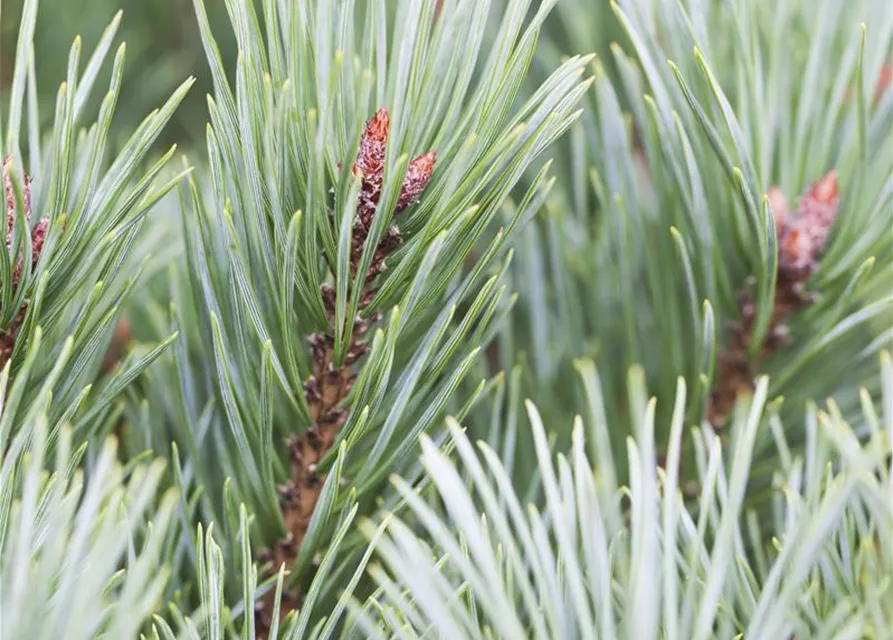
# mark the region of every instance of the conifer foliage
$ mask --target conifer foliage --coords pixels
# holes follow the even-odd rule
[[[562,2],[554,28],[556,49],[565,41],[603,51],[584,115],[565,140],[558,176],[562,183],[544,216],[521,240],[511,275],[521,301],[513,332],[506,335],[506,367],[518,350],[526,350],[536,384],[528,386],[549,421],[571,420],[567,406],[578,412],[580,395],[569,363],[575,358],[590,357],[599,365],[609,415],[628,415],[627,370],[641,364],[649,387],[667,411],[674,396],[676,375],[687,377],[689,420],[707,418],[718,427],[730,420],[738,392],[751,393],[757,376],[769,375],[770,396],[785,419],[798,420],[808,402],[835,394],[849,415],[858,415],[860,385],[876,386],[876,354],[891,345],[893,244],[890,190],[893,93],[882,83],[891,55],[891,8],[882,2],[732,2],[722,7],[695,2],[615,2],[602,14],[616,28],[599,27],[586,2]],[[661,451],[665,455],[669,414],[656,422]],[[625,431],[611,433],[614,451],[623,465]],[[756,448],[773,457],[771,440],[761,434]],[[837,376],[815,375],[828,362],[838,369]],[[617,31],[618,44],[601,41],[605,29]]]
[[[3,178],[7,217],[5,251],[0,252],[0,359],[4,369],[3,387],[12,386],[6,391],[4,428],[0,436],[3,446],[18,429],[19,407],[28,407],[40,388],[50,385],[54,390],[47,409],[53,439],[60,423],[72,422],[77,440],[103,435],[98,425],[106,422],[111,401],[162,351],[162,347],[122,363],[111,375],[100,377],[100,366],[123,305],[138,283],[143,256],[136,242],[150,209],[178,183],[178,177],[161,175],[175,149],[150,159],[151,146],[193,82],[187,79],[168,101],[145,118],[124,146],[114,151],[108,141],[124,67],[125,47],[120,45],[111,65],[109,86],[96,115],[85,108],[109,54],[119,23],[118,15],[106,29],[84,66],[81,62],[82,42],[76,37],[68,57],[68,74],[58,89],[53,130],[42,133],[31,39],[37,18],[37,1],[24,2],[2,138]]]
[[[177,330],[183,329],[178,308],[191,305],[202,329],[196,341],[180,339],[178,370],[183,388],[171,392],[184,400],[173,419],[179,451],[200,452],[189,493],[200,488],[203,519],[221,522],[229,505],[244,504],[253,516],[252,539],[264,578],[286,569],[282,613],[300,606],[316,581],[328,590],[338,586],[314,560],[323,549],[336,558],[331,536],[348,530],[357,513],[369,510],[387,476],[411,463],[418,434],[439,428],[448,409],[462,415],[485,387],[475,379],[468,397],[455,398],[492,331],[491,323],[506,303],[502,278],[515,230],[535,213],[552,183],[545,169],[535,173],[518,206],[505,216],[503,202],[547,145],[571,125],[587,83],[582,74],[587,58],[569,58],[531,97],[521,100],[520,91],[549,3],[539,6],[528,20],[529,2],[512,2],[501,12],[483,2],[445,2],[437,16],[433,2],[369,3],[363,12],[349,3],[309,2],[264,5],[263,24],[273,38],[265,39],[250,2],[230,4],[240,55],[233,92],[222,66],[200,1],[196,6],[215,82],[208,132],[209,186],[194,177],[181,190],[190,298],[175,302]],[[272,597],[259,603],[257,628],[268,629],[274,622]],[[495,41],[487,43],[483,27],[489,17],[502,23]],[[215,370],[201,389],[191,367]],[[233,566],[242,550],[223,542]],[[232,479],[226,496],[220,496],[225,477]]]
[[[762,358],[791,345],[790,330],[786,322],[796,313],[818,301],[818,293],[806,291],[810,278],[817,269],[819,256],[823,251],[840,205],[837,174],[833,170],[813,185],[800,201],[797,211],[792,213],[787,200],[778,187],[769,188],[768,196],[775,219],[778,246],[775,291],[770,320],[763,343],[757,350],[758,357]],[[717,382],[712,392],[708,409],[709,419],[715,426],[721,426],[729,416],[740,393],[751,388],[752,381],[757,377],[750,357],[750,342],[757,316],[753,291],[746,291],[739,296],[738,311],[740,320],[730,327],[728,344],[719,355],[716,376]]]
[[[722,3],[676,0],[191,0],[204,75],[212,91],[182,159],[155,145],[192,84],[190,78],[135,127],[135,101],[123,100],[125,46],[106,64],[123,16],[116,14],[83,63],[81,37],[73,41],[51,119],[42,116],[45,49],[35,46],[39,0],[23,0],[4,102],[0,153],[7,218],[5,250],[0,257],[0,638],[296,639],[359,638],[882,638],[893,625],[893,457],[893,333],[893,87],[893,7],[881,0],[732,0]],[[132,75],[149,78],[158,61],[139,59]]]

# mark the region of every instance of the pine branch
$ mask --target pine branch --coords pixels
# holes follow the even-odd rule
[[[289,444],[291,472],[291,482],[278,487],[280,506],[287,533],[285,539],[274,542],[271,555],[273,568],[292,566],[301,547],[326,477],[318,471],[318,465],[331,449],[349,414],[343,406],[356,380],[352,367],[370,348],[364,340],[377,315],[362,317],[376,292],[371,281],[385,269],[385,261],[400,244],[400,235],[397,226],[391,226],[374,251],[372,262],[363,279],[364,289],[360,295],[361,307],[350,331],[350,341],[343,364],[337,364],[335,353],[335,294],[331,287],[324,285],[322,292],[330,327],[327,333],[317,332],[309,337],[312,373],[303,386],[311,415],[311,425],[301,436],[294,436]],[[380,200],[390,126],[389,113],[382,107],[367,124],[360,140],[358,156],[352,168],[353,178],[361,181],[358,204],[353,225],[351,256],[351,273],[355,275],[368,240],[370,228]],[[408,205],[417,201],[430,179],[435,160],[434,151],[411,160],[403,181],[395,212],[398,216]],[[280,609],[283,617],[300,603],[300,594],[285,595],[287,606]],[[263,625],[265,638],[270,623],[265,621]],[[265,611],[273,610],[269,597]]]
[[[728,418],[740,393],[751,391],[753,382],[758,376],[759,361],[790,346],[790,329],[786,323],[793,315],[816,303],[819,293],[806,291],[807,284],[818,268],[818,259],[826,244],[840,204],[837,173],[832,171],[815,183],[801,199],[797,211],[793,215],[785,197],[777,186],[770,189],[768,196],[774,213],[779,246],[774,301],[766,336],[757,349],[751,345],[751,338],[755,333],[757,309],[752,286],[738,294],[740,321],[730,326],[728,344],[718,355],[715,385],[707,411],[708,420],[716,427],[722,426]]]
[[[446,412],[464,415],[485,393],[478,354],[511,304],[504,282],[516,234],[542,206],[553,183],[545,167],[535,174],[517,205],[507,199],[549,144],[578,118],[576,104],[589,85],[583,76],[589,57],[571,56],[525,101],[517,79],[524,76],[550,3],[529,14],[525,1],[506,7],[494,41],[483,44],[489,6],[467,0],[446,0],[436,21],[434,0],[387,6],[387,22],[377,11],[355,16],[355,7],[319,0],[265,4],[262,20],[248,1],[238,0],[229,7],[242,55],[232,88],[201,1],[195,5],[215,84],[208,130],[209,167],[180,188],[185,270],[172,276],[172,314],[166,331],[178,331],[176,352],[147,377],[151,403],[128,410],[138,426],[132,437],[170,455],[183,451],[185,495],[194,495],[205,521],[228,522],[243,504],[250,513],[260,574],[271,578],[286,567],[284,616],[303,599],[300,615],[319,617],[341,588],[334,573],[360,561],[362,545],[356,533],[338,550],[337,565],[320,564],[327,542],[349,514],[367,514],[391,472],[411,466],[418,434],[439,431]],[[228,563],[239,564],[242,553],[229,527],[217,540]],[[277,622],[266,595],[252,614],[260,631]],[[240,592],[240,582],[230,575],[225,586],[228,600]],[[225,495],[207,490],[226,484]]]
[[[22,403],[9,401],[6,428],[0,435],[0,445],[15,434],[20,417],[13,413],[35,399],[48,379],[58,380],[47,411],[52,422],[64,417],[74,425],[76,437],[86,439],[90,421],[104,412],[125,386],[159,354],[131,359],[129,367],[105,373],[101,365],[122,307],[140,277],[142,257],[134,244],[148,212],[179,180],[160,178],[173,149],[144,170],[145,161],[154,153],[152,145],[188,91],[191,81],[184,82],[167,102],[146,117],[128,142],[116,145],[117,155],[107,158],[115,106],[121,91],[125,52],[123,45],[115,52],[107,90],[95,115],[87,107],[120,25],[119,15],[105,28],[85,65],[81,66],[82,40],[76,37],[70,50],[65,79],[59,86],[52,130],[42,136],[33,38],[38,20],[38,1],[24,0],[6,113],[10,114],[2,132],[4,162],[2,173],[7,215],[6,242],[0,260],[0,367],[7,366],[13,384],[9,393]],[[31,351],[37,342],[42,342],[41,350]],[[95,117],[89,128],[78,128]],[[33,360],[26,363],[27,353],[34,353]]]
[[[676,375],[684,375],[690,389],[688,419],[727,418],[737,391],[751,392],[756,374],[769,374],[771,397],[786,399],[780,411],[786,421],[799,413],[810,399],[839,393],[846,416],[858,415],[858,383],[877,385],[872,358],[890,344],[893,309],[889,275],[893,260],[889,182],[893,157],[880,151],[893,142],[893,91],[884,85],[892,33],[873,26],[892,17],[891,10],[869,0],[852,2],[845,13],[839,3],[791,4],[777,16],[760,2],[732,2],[722,8],[706,9],[691,3],[620,0],[611,4],[613,19],[598,14],[571,0],[561,10],[543,57],[546,61],[580,47],[603,48],[605,31],[619,29],[624,34],[595,65],[596,80],[582,119],[571,131],[556,159],[558,182],[546,215],[527,230],[512,266],[512,282],[521,302],[506,341],[519,346],[501,351],[501,368],[525,367],[528,391],[551,422],[569,418],[580,399],[569,379],[573,359],[594,358],[602,372],[608,416],[629,416],[626,377],[631,366],[642,365],[647,386],[660,400],[657,412],[667,412]],[[819,242],[803,229],[790,233],[772,220],[779,207],[764,202],[774,185],[790,198],[833,169],[840,189],[839,220]],[[611,432],[611,444],[621,466],[627,433]],[[794,254],[812,255],[816,263],[805,270],[782,263],[798,259]],[[658,416],[658,440],[665,444],[667,415]],[[693,470],[690,445],[686,445],[685,470]],[[769,459],[754,472],[767,475],[773,463]],[[771,442],[762,438],[758,444],[772,457]],[[802,432],[792,439],[802,447]]]

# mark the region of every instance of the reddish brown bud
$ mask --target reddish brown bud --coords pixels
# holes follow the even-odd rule
[[[381,108],[376,113],[367,123],[361,138],[357,159],[354,168],[354,173],[362,172],[363,178],[368,180],[382,173],[384,165],[386,147],[388,142],[390,125],[389,115],[386,108]]]
[[[305,395],[310,402],[318,402],[320,398],[319,384],[315,376],[310,375],[304,383],[303,387]]]
[[[839,208],[839,184],[836,171],[832,170],[811,186],[800,201],[796,215],[789,215],[777,219],[779,232],[779,262],[781,267],[801,271],[806,278],[812,270],[819,254],[823,251]]]
[[[814,248],[807,233],[803,233],[799,226],[793,226],[787,229],[780,240],[779,247],[779,260],[783,265],[797,268],[807,266],[811,263],[814,253]]]
[[[809,235],[816,254],[823,250],[838,210],[840,201],[837,172],[832,170],[813,185],[804,197],[800,201],[798,213],[798,223]]]
[[[7,249],[11,247],[16,221],[16,211],[15,194],[10,171],[13,161],[12,156],[7,156],[3,164],[3,178],[7,208],[7,220],[6,243]],[[31,248],[32,258],[31,262],[32,268],[37,264],[45,242],[49,222],[47,218],[42,218],[31,232]],[[31,197],[31,185],[29,177],[26,172],[23,176],[23,201],[24,209],[23,214],[27,223],[31,221],[32,206]],[[22,266],[22,260],[20,256],[13,272],[13,282],[17,283],[21,278]]]
[[[43,248],[45,242],[49,221],[47,217],[42,217],[32,231],[31,240],[32,238],[32,268],[36,265]]]
[[[839,190],[838,175],[835,169],[831,171],[814,183],[808,192],[806,198],[810,198],[828,205],[837,204],[839,197]]]
[[[775,220],[777,233],[780,235],[786,224],[790,215],[790,207],[786,197],[778,186],[773,186],[768,190],[767,195]]]
[[[430,179],[436,160],[436,151],[430,151],[413,159],[409,165],[403,182],[400,196],[398,201],[397,212],[399,213],[412,203],[419,197],[426,187]]]
[[[6,198],[7,210],[7,225],[6,242],[8,248],[12,241],[13,232],[15,225],[15,194],[10,169],[14,160],[10,155],[5,158],[3,165],[3,178]],[[31,216],[31,188],[29,176],[23,173],[23,182],[24,214],[26,221],[30,222]]]
[[[388,111],[383,106],[367,123],[361,138],[356,162],[353,167],[354,176],[362,175],[362,183],[359,198],[358,208],[359,222],[366,229],[375,211],[381,191],[386,151],[389,135],[390,123]]]
[[[366,124],[364,132],[364,138],[368,141],[376,140],[386,144],[389,137],[390,125],[389,113],[386,107],[381,107]]]

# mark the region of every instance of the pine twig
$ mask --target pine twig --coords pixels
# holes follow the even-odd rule
[[[343,405],[356,379],[353,366],[369,349],[364,337],[378,316],[364,313],[375,294],[373,279],[385,269],[385,261],[402,242],[398,227],[391,225],[377,246],[365,277],[359,313],[353,324],[349,347],[342,365],[335,364],[334,321],[335,294],[331,287],[324,285],[322,293],[329,319],[329,331],[316,333],[307,338],[311,351],[312,374],[304,384],[304,392],[311,410],[312,424],[304,433],[289,442],[291,481],[279,488],[280,504],[286,528],[286,537],[274,542],[269,552],[274,570],[293,565],[302,546],[325,480],[317,468],[320,461],[330,451],[349,412]],[[381,194],[390,124],[389,113],[382,107],[366,125],[352,171],[353,178],[362,180],[352,235],[351,272],[355,275],[365,248]],[[408,166],[395,212],[397,216],[419,198],[430,180],[436,159],[436,153],[432,151],[414,158]],[[272,593],[261,606],[260,625],[264,638],[270,626],[273,604]],[[301,603],[300,591],[283,594],[281,618]]]
[[[801,199],[796,213],[792,214],[789,203],[778,187],[772,187],[767,194],[775,216],[778,241],[778,262],[776,290],[768,332],[753,361],[749,356],[756,314],[756,307],[751,286],[746,288],[739,294],[739,308],[740,320],[731,326],[728,346],[718,356],[717,375],[707,414],[709,420],[716,428],[725,425],[740,392],[752,390],[760,361],[791,344],[787,321],[792,315],[817,301],[817,293],[806,291],[806,284],[817,268],[819,256],[824,249],[839,207],[838,177],[835,171],[831,171],[815,183]]]

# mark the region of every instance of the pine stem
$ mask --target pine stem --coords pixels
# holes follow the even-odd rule
[[[726,423],[740,393],[752,391],[760,360],[790,345],[790,333],[786,323],[792,316],[817,301],[817,294],[806,291],[806,285],[818,266],[817,258],[824,248],[839,207],[838,185],[836,172],[832,171],[815,183],[801,199],[796,215],[791,215],[786,199],[776,187],[770,188],[769,199],[775,216],[779,247],[776,288],[769,328],[754,360],[748,357],[756,318],[756,308],[751,285],[739,294],[739,308],[740,320],[731,326],[729,344],[719,355],[716,381],[707,412],[708,419],[716,429]]]
[[[311,350],[312,374],[303,386],[313,423],[306,431],[289,441],[290,480],[280,490],[280,504],[287,536],[274,542],[269,552],[273,570],[293,566],[303,545],[311,520],[325,482],[325,476],[317,471],[319,463],[331,449],[349,414],[345,402],[356,379],[352,367],[369,349],[363,338],[378,316],[364,313],[375,294],[374,280],[385,268],[385,261],[402,242],[397,226],[391,226],[376,247],[371,263],[365,275],[359,313],[352,326],[350,342],[343,365],[336,365],[334,331],[334,291],[327,285],[323,286],[322,294],[329,318],[329,331],[313,333],[308,339]],[[352,173],[362,181],[352,235],[351,276],[356,274],[368,237],[381,192],[390,123],[388,111],[382,107],[366,125]],[[397,216],[421,195],[430,179],[436,158],[435,152],[428,152],[413,159],[408,165],[395,211]],[[261,605],[258,613],[260,637],[268,637],[275,596],[271,591]],[[291,592],[283,593],[280,620],[300,605],[302,596],[299,587]]]

